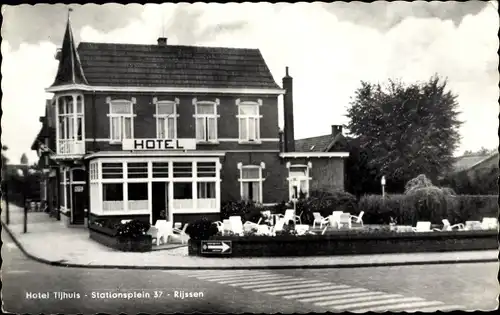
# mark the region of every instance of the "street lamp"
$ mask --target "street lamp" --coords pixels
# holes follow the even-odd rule
[[[382,176],[381,180],[382,190],[382,196],[385,197],[385,189],[386,181],[385,176]]]
[[[26,175],[23,169],[17,169],[17,173],[19,177],[23,178],[22,190],[23,196],[24,213],[23,228],[23,233],[27,233],[27,224],[28,208],[26,202],[27,204],[27,197],[26,199],[28,184],[27,179],[26,179],[28,174],[33,174],[35,171],[31,169],[27,168],[27,170]]]

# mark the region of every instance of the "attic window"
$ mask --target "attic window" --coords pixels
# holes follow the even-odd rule
[[[312,145],[310,149],[310,151],[313,151],[315,147],[315,145]]]

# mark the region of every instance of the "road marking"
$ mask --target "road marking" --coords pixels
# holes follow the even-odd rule
[[[246,285],[263,284],[274,283],[293,280],[295,279],[291,277],[275,276],[268,276],[264,277],[252,277],[252,279],[247,281],[242,281],[241,279],[237,281],[234,280],[230,281],[222,281],[218,283],[222,284],[228,284],[231,286],[241,286]]]
[[[275,295],[282,292],[290,289],[301,288],[305,288],[318,287],[319,285],[323,285],[325,284],[315,282],[305,281],[300,282],[302,283],[296,284],[284,283],[285,286],[281,286],[277,288],[272,288],[262,290],[261,292],[264,292],[268,294]]]
[[[279,290],[283,289],[283,287],[287,288],[291,285],[297,285],[311,283],[318,283],[321,281],[313,280],[308,280],[306,281],[302,280],[298,280],[296,281],[292,281],[280,284],[275,285],[271,284],[262,285],[250,286],[242,287],[245,288],[251,289],[256,288],[256,289],[252,291],[258,292],[265,292]]]
[[[435,301],[416,301],[418,302],[408,303],[403,303],[392,305],[388,305],[371,308],[361,309],[356,310],[357,312],[361,312],[374,311],[372,312],[381,311],[386,311],[398,309],[402,309],[406,311],[407,311],[408,308],[415,307],[428,307],[432,305],[437,306],[435,305],[440,305],[444,304],[443,302]]]
[[[300,302],[316,302],[320,301],[329,300],[331,301],[337,299],[342,299],[350,297],[362,296],[369,295],[372,293],[366,289],[362,288],[352,288],[348,289],[334,290],[327,292],[325,290],[325,294],[323,296],[319,296],[302,299],[299,299]]]
[[[330,306],[334,305],[333,308],[337,310],[345,310],[356,307],[356,308],[368,306],[385,305],[385,309],[389,308],[391,304],[404,303],[411,302],[424,301],[424,299],[416,297],[401,297],[401,295],[393,294],[386,295],[378,296],[371,298],[372,300],[381,298],[384,300],[363,302],[371,297],[366,297],[354,299],[347,299],[334,301],[330,302],[316,303],[316,305],[325,306]],[[354,302],[362,302],[360,303],[352,303]]]
[[[449,305],[439,301],[430,301],[417,297],[408,297],[398,294],[390,294],[386,292],[380,292],[370,291],[364,288],[358,288],[326,282],[293,276],[288,276],[284,274],[266,271],[241,270],[224,271],[184,270],[169,271],[183,276],[194,277],[201,280],[209,281],[271,295],[281,297],[288,300],[294,299],[303,303],[312,303],[317,306],[329,307],[333,310],[346,310],[352,312],[359,312],[393,310],[401,309],[407,311],[411,308],[416,311],[450,310],[465,309],[463,306]]]
[[[272,274],[264,274],[260,272],[254,272],[252,273],[243,274],[223,275],[219,275],[217,276],[213,275],[201,276],[197,276],[198,279],[211,281],[209,280],[215,280],[215,281],[219,280],[240,279],[249,277],[264,276],[275,276]]]
[[[283,295],[283,297],[288,299],[292,298],[309,297],[316,295],[325,294],[326,290],[341,289],[350,288],[349,286],[343,285],[334,285],[327,283],[318,284],[312,288],[308,288],[289,290],[280,291],[276,292],[270,292],[267,294],[274,295]]]

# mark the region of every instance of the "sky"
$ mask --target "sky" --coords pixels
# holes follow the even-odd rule
[[[231,4],[188,4],[72,5],[71,21],[76,41],[145,44],[156,44],[157,37],[166,36],[170,44],[254,48],[260,49],[275,79],[280,85],[287,65],[294,80],[295,138],[303,138],[331,133],[331,124],[347,124],[346,109],[361,80],[376,83],[383,83],[390,79],[399,79],[407,83],[427,80],[435,73],[448,80],[448,88],[457,95],[461,113],[459,117],[464,123],[460,129],[462,140],[457,155],[466,150],[477,150],[482,147],[493,148],[498,146],[499,80],[497,51],[499,46],[497,34],[499,26],[498,2],[469,1],[465,2],[378,2],[371,3],[353,2],[278,4],[259,3]],[[38,118],[44,115],[45,99],[52,97],[44,89],[50,86],[54,80],[58,64],[54,57],[55,50],[61,46],[66,22],[68,5],[39,4],[35,5],[2,6],[3,23],[1,31],[2,73],[2,143],[9,147],[7,154],[12,163],[17,163],[25,151],[32,163],[37,161],[36,153],[29,149],[41,126]]]

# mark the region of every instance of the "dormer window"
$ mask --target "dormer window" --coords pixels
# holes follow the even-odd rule
[[[120,142],[124,139],[133,139],[133,119],[135,115],[133,113],[133,105],[135,102],[135,97],[130,100],[111,100],[108,96],[107,101],[109,105],[109,112],[108,116],[110,120],[110,142]]]
[[[176,98],[175,101],[159,101],[154,97],[153,102],[156,108],[156,114],[154,115],[156,118],[156,128],[157,138],[162,139],[177,139],[177,106],[179,103],[179,99]]]
[[[217,120],[219,116],[217,113],[217,105],[219,105],[219,100],[217,99],[214,101],[198,101],[196,98],[192,100],[195,107],[195,111],[196,137],[197,142],[210,142],[214,143],[217,142]]]
[[[236,103],[238,107],[238,113],[237,117],[239,122],[239,143],[251,143],[260,142],[260,118],[262,117],[260,114],[260,106],[262,105],[262,101],[254,102],[249,101],[245,102],[242,102],[238,99]]]

